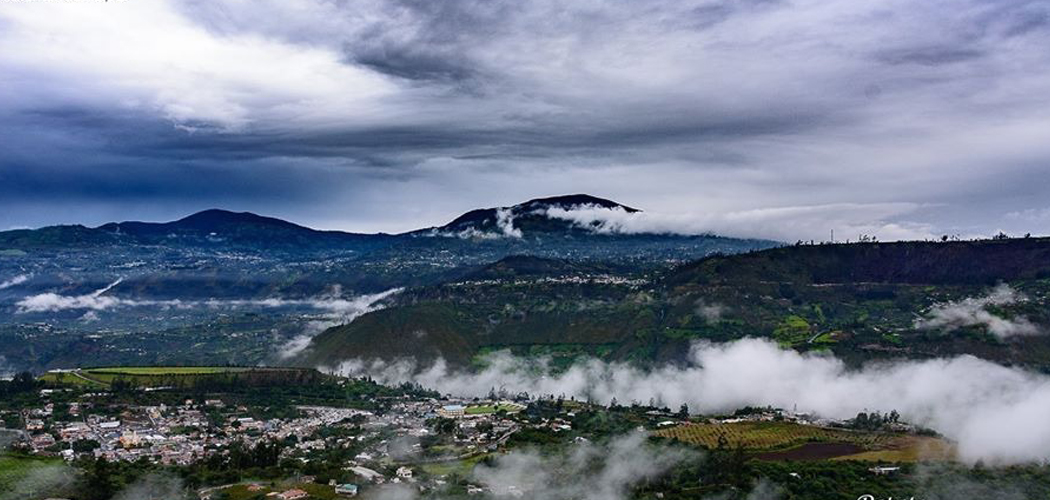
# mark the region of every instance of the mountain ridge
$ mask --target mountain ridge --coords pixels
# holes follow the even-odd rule
[[[381,244],[400,237],[441,236],[465,238],[517,238],[535,236],[549,237],[559,235],[574,237],[595,234],[594,228],[582,226],[572,221],[548,216],[547,212],[554,209],[568,210],[584,207],[596,207],[638,214],[641,210],[614,201],[585,194],[572,194],[532,199],[512,206],[473,209],[460,215],[444,225],[399,233],[359,233],[340,230],[319,230],[282,219],[249,212],[238,212],[217,208],[205,209],[172,221],[162,222],[128,221],[104,223],[93,228],[78,224],[47,226],[35,229],[0,231],[0,248],[46,247],[50,245],[93,246],[132,242],[153,244],[180,239],[187,243],[218,244],[223,242],[237,244],[260,244],[267,247],[276,246],[332,247]],[[716,235],[672,235],[686,238]]]
[[[412,233],[434,233],[478,237],[496,237],[500,236],[521,237],[531,234],[549,235],[553,233],[562,233],[572,235],[584,233],[594,233],[595,227],[582,226],[570,220],[550,217],[549,211],[555,209],[568,211],[583,208],[600,208],[610,210],[620,210],[626,213],[640,213],[641,210],[610,200],[585,194],[573,194],[550,197],[535,198],[515,205],[471,210],[461,215],[445,225],[416,231]]]
[[[870,243],[788,246],[731,255],[714,255],[669,269],[618,281],[591,269],[553,260],[511,257],[492,264],[469,276],[492,280],[441,284],[407,291],[390,306],[319,334],[297,363],[309,366],[335,366],[342,360],[358,358],[413,358],[426,363],[442,358],[453,365],[470,366],[488,351],[510,349],[518,354],[553,356],[596,356],[612,361],[677,362],[695,341],[723,342],[749,337],[765,337],[798,350],[829,349],[842,359],[859,362],[890,357],[920,358],[969,354],[996,361],[1029,365],[1050,371],[1050,335],[1023,335],[1003,340],[975,320],[951,333],[921,327],[919,321],[940,305],[961,303],[961,307],[984,307],[982,300],[1000,286],[1011,286],[1010,301],[996,303],[989,314],[1006,323],[1017,317],[1050,332],[1050,315],[1041,304],[1050,294],[1050,237],[1006,240]],[[400,344],[382,343],[381,338],[409,339],[419,330],[428,334]]]

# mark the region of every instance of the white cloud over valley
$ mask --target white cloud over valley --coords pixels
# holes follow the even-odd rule
[[[1027,300],[1025,296],[1008,285],[1002,283],[985,296],[967,298],[959,301],[935,305],[930,310],[925,318],[918,319],[915,324],[917,328],[942,330],[950,332],[959,328],[973,326],[981,326],[994,335],[1000,338],[1041,334],[1040,328],[1023,316],[1011,318],[1005,318],[990,311],[990,307],[1011,305]]]
[[[640,370],[627,364],[592,361],[578,363],[563,373],[554,374],[530,361],[501,354],[490,358],[487,368],[476,373],[452,369],[442,362],[423,368],[410,361],[393,362],[350,360],[335,368],[344,374],[367,375],[387,384],[411,381],[445,392],[465,396],[484,396],[494,388],[534,395],[550,394],[607,403],[614,397],[622,403],[655,401],[673,407],[686,402],[692,409],[706,412],[731,411],[744,406],[772,406],[816,413],[833,418],[850,418],[862,411],[899,411],[907,421],[932,428],[957,441],[962,460],[1001,463],[1050,460],[1050,427],[1041,424],[1050,408],[1050,377],[1003,366],[969,356],[921,361],[900,361],[869,365],[852,371],[834,357],[783,350],[767,340],[747,339],[725,344],[698,344],[693,348],[690,366]]]

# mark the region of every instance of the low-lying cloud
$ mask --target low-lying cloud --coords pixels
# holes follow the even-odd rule
[[[728,309],[727,307],[721,304],[713,302],[709,302],[702,298],[695,301],[695,310],[696,314],[703,318],[709,324],[719,322]]]
[[[916,203],[885,203],[865,204],[839,203],[837,204],[779,207],[720,213],[662,213],[645,211],[629,212],[620,207],[609,208],[596,205],[580,205],[567,208],[554,206],[541,212],[549,218],[567,220],[597,233],[610,234],[638,234],[647,233],[692,235],[715,234],[726,236],[749,237],[761,236],[786,241],[818,235],[830,235],[829,230],[835,230],[842,240],[863,235],[876,237],[885,241],[896,240],[930,239],[936,237],[928,225],[898,223],[891,221],[922,207]]]
[[[123,305],[128,306],[153,304],[155,301],[139,301],[104,295],[124,280],[118,279],[109,285],[88,294],[73,296],[62,295],[50,292],[26,297],[17,303],[19,313],[44,312],[51,312],[74,309],[104,310]]]
[[[318,334],[331,327],[351,322],[359,316],[382,308],[381,302],[385,299],[402,291],[401,287],[374,294],[357,296],[351,299],[344,299],[339,297],[339,288],[333,292],[337,295],[315,301],[311,305],[316,308],[328,311],[326,318],[309,322],[303,332],[293,338],[282,345],[278,352],[278,357],[283,360],[296,356],[308,347],[312,338]]]
[[[940,329],[948,332],[971,326],[983,326],[990,333],[1002,339],[1017,336],[1040,334],[1040,329],[1025,317],[1004,318],[989,311],[989,307],[1004,306],[1019,303],[1027,300],[1025,296],[1008,285],[1002,283],[985,296],[967,298],[960,301],[936,305],[929,312],[928,317],[916,321],[916,327],[924,329]]]
[[[71,310],[103,311],[123,307],[140,307],[193,308],[198,307],[221,308],[241,308],[245,307],[270,308],[298,307],[315,309],[327,313],[332,320],[343,320],[357,316],[363,308],[362,303],[378,301],[402,289],[398,288],[375,294],[345,298],[341,289],[337,285],[329,293],[306,299],[269,298],[263,299],[218,299],[196,300],[167,299],[163,300],[122,298],[106,294],[123,281],[119,279],[106,286],[90,293],[81,295],[66,295],[50,292],[25,297],[16,303],[18,313],[38,313]]]
[[[0,380],[7,380],[12,378],[15,374],[15,368],[8,360],[4,355],[0,355]]]
[[[64,464],[52,464],[31,468],[27,474],[10,484],[7,491],[0,491],[0,500],[21,500],[27,498],[42,498],[46,492],[53,491],[68,487],[73,483],[76,477],[72,469]]]
[[[614,397],[621,402],[654,400],[671,408],[686,402],[692,409],[707,412],[731,411],[749,405],[794,408],[832,418],[847,419],[862,411],[899,411],[907,421],[932,428],[957,441],[960,458],[967,461],[984,460],[993,464],[1050,460],[1050,428],[1044,423],[1050,409],[1050,377],[996,364],[970,356],[920,361],[903,361],[870,365],[858,370],[849,370],[841,360],[829,356],[782,350],[768,340],[746,339],[726,344],[697,344],[692,350],[688,367],[669,366],[645,371],[626,364],[593,360],[578,363],[564,372],[553,374],[543,363],[500,354],[492,357],[486,369],[476,373],[451,369],[442,361],[423,368],[410,361],[393,362],[350,360],[335,369],[350,375],[367,375],[387,384],[413,381],[444,392],[466,396],[485,396],[493,387],[516,393],[564,395],[607,404]]]
[[[480,465],[473,471],[474,480],[496,496],[526,496],[544,499],[617,500],[627,498],[632,487],[639,482],[656,478],[689,457],[685,451],[647,445],[645,433],[635,432],[618,438],[603,446],[586,443],[576,447],[565,455],[546,456],[532,450],[520,450],[498,457],[493,465]]]
[[[6,280],[0,282],[0,290],[10,288],[26,282],[30,276],[22,274],[24,275],[18,275]]]
[[[467,479],[470,483],[485,490],[489,494],[484,498],[535,498],[547,500],[619,500],[630,498],[630,493],[639,483],[658,478],[675,466],[700,456],[694,452],[648,443],[645,433],[635,432],[614,438],[605,444],[579,443],[560,453],[542,453],[533,449],[516,449],[498,457],[491,463],[477,465]],[[401,485],[385,485],[377,489],[376,498],[383,500],[409,500],[420,497],[414,489]],[[759,497],[763,500],[769,500],[773,497]],[[439,494],[436,498],[446,498]]]
[[[110,284],[89,294],[70,296],[50,292],[27,297],[17,302],[17,312],[21,314],[56,312],[71,310],[85,310],[80,320],[85,323],[100,321],[98,312],[124,307],[157,307],[173,309],[211,308],[215,309],[242,308],[305,308],[320,311],[320,316],[307,322],[301,333],[280,344],[277,349],[277,357],[282,360],[294,357],[307,348],[312,338],[327,328],[351,322],[360,315],[382,308],[382,300],[400,292],[403,288],[396,288],[373,294],[345,297],[340,286],[336,285],[327,293],[313,298],[301,299],[276,298],[232,300],[227,299],[187,300],[174,299],[166,300],[131,299],[106,295],[123,280],[118,279]]]
[[[157,473],[150,473],[130,484],[114,496],[114,500],[138,500],[171,499],[187,498],[189,492],[179,477]]]
[[[429,236],[456,237],[463,239],[493,239],[512,238],[519,239],[523,237],[523,232],[514,226],[514,214],[512,209],[508,207],[504,207],[495,209],[495,227],[491,230],[486,230],[471,226],[456,232],[448,231],[439,231],[435,230],[427,235]]]

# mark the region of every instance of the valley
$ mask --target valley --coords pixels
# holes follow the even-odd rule
[[[1027,423],[1041,413],[1050,361],[1050,238],[949,241],[786,244],[706,235],[624,233],[549,215],[581,209],[638,215],[638,210],[598,198],[574,195],[469,212],[446,225],[396,235],[325,232],[250,214],[209,210],[172,223],[114,223],[92,228],[70,226],[1,233],[0,370],[9,377],[0,406],[9,448],[1,463],[12,500],[43,494],[102,500],[139,487],[196,499],[319,498],[454,498],[579,497],[577,479],[600,490],[603,471],[655,467],[651,476],[622,484],[628,498],[660,499],[759,496],[767,485],[790,499],[856,498],[857,490],[897,495],[949,491],[951,482],[930,479],[927,471],[986,489],[1006,485],[1038,496],[1050,491],[1042,432]],[[555,471],[536,484],[534,467]],[[1021,423],[1011,427],[993,423],[1004,415]]]

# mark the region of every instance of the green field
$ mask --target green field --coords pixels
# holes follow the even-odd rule
[[[469,415],[479,415],[495,413],[500,410],[503,410],[508,413],[513,413],[522,411],[524,407],[520,405],[512,404],[499,404],[497,405],[485,405],[469,406],[463,411]]]
[[[190,387],[203,383],[236,383],[248,385],[268,385],[292,383],[305,383],[318,380],[324,376],[315,370],[292,368],[252,367],[182,366],[138,366],[134,367],[110,367],[90,368],[67,371],[53,371],[40,376],[41,380],[55,385],[106,388],[119,381],[135,387],[156,387],[161,386]]]
[[[249,367],[220,367],[198,366],[145,366],[143,367],[119,367],[95,368],[83,370],[91,374],[138,375],[173,375],[231,373],[249,371],[253,369]]]
[[[73,386],[85,388],[104,388],[108,387],[108,383],[86,377],[77,376],[71,372],[49,372],[40,376],[39,380],[50,384],[66,386]]]
[[[0,500],[12,500],[46,495],[69,484],[73,477],[72,471],[61,459],[46,459],[9,455],[0,455]]]
[[[463,477],[469,477],[475,466],[490,454],[479,454],[468,458],[460,460],[454,460],[442,462],[434,462],[422,464],[419,467],[427,474],[434,476],[442,476],[455,473]]]
[[[310,483],[297,483],[290,481],[285,481],[275,485],[267,483],[258,483],[260,488],[255,491],[249,489],[250,483],[240,484],[221,489],[221,494],[217,497],[232,500],[252,500],[260,498],[274,498],[270,496],[292,488],[301,489],[309,493],[309,499],[318,500],[326,500],[340,498],[334,491],[333,486]]]

